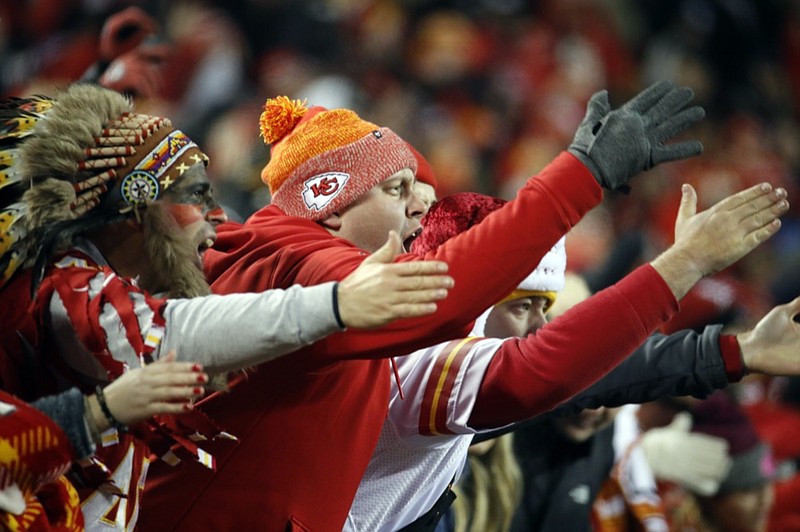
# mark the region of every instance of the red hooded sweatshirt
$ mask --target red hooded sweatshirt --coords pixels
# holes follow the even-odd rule
[[[562,153],[537,176],[531,177],[513,200],[480,223],[424,257],[446,261],[456,284],[434,315],[398,321],[374,330],[347,330],[290,355],[261,366],[230,392],[206,401],[203,411],[240,440],[203,445],[217,456],[216,474],[194,463],[171,467],[159,461],[151,464],[139,522],[142,530],[341,530],[360,480],[369,461],[387,412],[391,373],[388,358],[468,334],[475,317],[513,290],[559,239],[603,198],[595,178],[570,154]],[[286,215],[275,206],[267,206],[255,214],[243,225],[221,225],[215,247],[205,253],[206,271],[215,293],[251,292],[344,279],[368,254],[349,242],[333,236],[315,222]],[[417,255],[403,254],[396,261],[418,260]]]

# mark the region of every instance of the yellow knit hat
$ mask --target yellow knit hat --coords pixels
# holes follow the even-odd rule
[[[261,134],[265,143],[271,146],[271,159],[261,172],[262,181],[269,186],[273,203],[290,215],[318,221],[345,208],[373,187],[406,167],[417,173],[416,159],[403,140],[390,130],[363,120],[353,111],[342,109],[329,110],[318,106],[307,108],[303,102],[280,96],[266,101],[260,120]]]

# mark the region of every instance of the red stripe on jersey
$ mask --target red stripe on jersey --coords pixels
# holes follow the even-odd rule
[[[421,407],[419,426],[419,432],[423,435],[454,434],[446,425],[447,417],[447,404],[451,395],[454,383],[463,361],[470,349],[472,344],[480,338],[475,337],[451,341],[445,347],[438,356],[432,372],[428,379]]]

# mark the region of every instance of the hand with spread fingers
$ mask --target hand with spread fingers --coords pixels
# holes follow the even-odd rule
[[[158,414],[179,414],[191,410],[193,401],[205,393],[203,385],[208,382],[208,376],[197,363],[185,362],[176,362],[176,353],[172,351],[165,356],[146,366],[131,369],[103,388],[102,395],[105,406],[112,419],[107,416],[96,395],[90,397],[88,414],[99,433],[111,427],[114,420],[121,425],[128,425],[141,421]]]
[[[392,230],[386,243],[371,255],[352,273],[340,282],[338,290],[338,304],[341,320],[347,327],[362,328],[378,327],[396,319],[414,317],[430,314],[436,311],[436,301],[444,299],[455,281],[447,275],[447,264],[440,261],[417,261],[398,263],[391,262],[401,248],[400,237]]]
[[[568,151],[577,157],[587,167],[602,186],[609,189],[624,188],[630,178],[661,163],[688,158],[702,153],[702,144],[696,140],[666,143],[705,116],[705,112],[701,106],[687,107],[695,95],[689,87],[676,87],[671,82],[662,81],[651,85],[619,108],[612,111],[609,103],[607,90],[599,91],[592,96],[587,105],[587,112],[576,133]]]
[[[737,261],[775,234],[781,226],[779,217],[788,211],[789,206],[784,188],[773,189],[769,183],[763,183],[727,197],[705,211],[697,213],[697,194],[691,185],[683,185],[681,203],[675,226],[675,244],[652,262],[653,267],[659,271],[678,299],[682,298],[694,284],[703,277],[716,273]]]
[[[753,329],[736,335],[741,350],[743,363],[746,370],[772,375],[796,376],[800,374],[800,296],[790,302],[774,307],[759,321]]]

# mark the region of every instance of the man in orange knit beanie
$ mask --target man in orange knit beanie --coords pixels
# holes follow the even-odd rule
[[[593,96],[572,145],[519,191],[517,198],[490,215],[485,221],[423,257],[447,261],[456,284],[431,317],[404,320],[369,331],[345,331],[303,349],[295,356],[268,363],[231,391],[205,403],[201,408],[241,438],[235,448],[217,449],[218,469],[212,479],[189,468],[171,468],[155,462],[151,468],[140,521],[143,529],[195,530],[244,528],[266,530],[341,530],[387,413],[393,357],[468,334],[475,317],[513,290],[559,239],[602,199],[601,187],[622,188],[632,176],[662,162],[689,157],[702,151],[699,142],[664,143],[702,117],[702,109],[688,106],[692,92],[663,81],[648,88],[619,109],[611,110],[605,90]],[[353,270],[394,229],[407,244],[419,232],[424,206],[413,192],[416,157],[391,130],[366,122],[350,111],[309,108],[287,98],[268,99],[261,121],[263,138],[272,148],[271,159],[261,174],[273,197],[273,204],[261,209],[242,225],[221,224],[216,245],[204,257],[206,273],[216,293],[242,292],[335,280]],[[642,323],[659,322],[674,313],[676,301],[708,269],[707,258],[691,256],[675,271],[681,278],[670,295],[647,311]],[[757,244],[753,239],[741,239],[722,263]],[[642,281],[664,290],[665,280],[653,268]],[[759,240],[776,231],[779,226],[765,216]],[[762,197],[773,206],[783,196],[765,190]],[[421,257],[405,253],[394,261],[416,261]],[[495,258],[504,258],[501,270]]]

